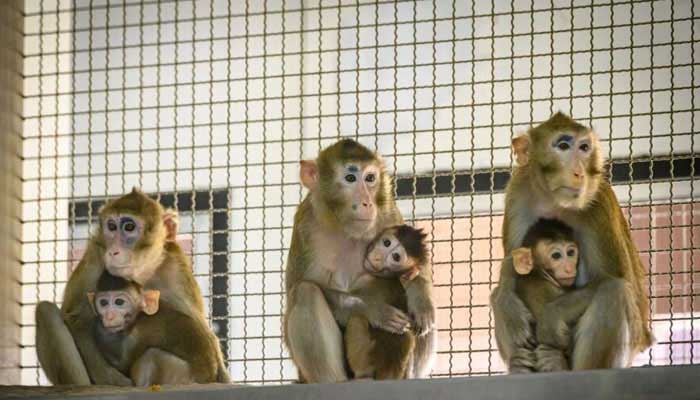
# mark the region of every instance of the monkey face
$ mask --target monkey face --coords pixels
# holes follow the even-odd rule
[[[405,248],[402,244],[392,232],[385,232],[369,245],[364,264],[365,269],[373,275],[381,277],[394,277],[411,268],[416,264],[414,259],[408,255]]]
[[[109,215],[104,218],[102,227],[106,248],[104,259],[107,270],[112,274],[116,276],[127,276],[134,266],[138,264],[138,252],[135,251],[144,231],[144,223],[139,217],[127,214],[120,215]]]
[[[587,168],[596,145],[591,132],[575,135],[564,132],[553,136],[549,144],[549,150],[559,165],[558,173],[549,175],[548,186],[556,202],[563,208],[582,208],[581,200],[585,198],[587,192],[591,189],[588,184],[591,178]]]
[[[562,113],[557,113],[544,123],[513,139],[512,145],[518,166],[526,168],[531,172],[529,176],[544,201],[551,201],[559,208],[579,210],[586,207],[596,194],[603,171],[603,161],[597,136],[589,128],[578,123]]]
[[[377,209],[376,198],[381,170],[373,163],[349,162],[336,168],[335,182],[336,192],[334,196],[338,197],[336,212],[342,225],[351,237],[358,237],[374,227],[377,217]]]
[[[578,258],[578,248],[575,243],[568,241],[556,241],[542,240],[537,244],[536,249],[537,257],[539,262],[562,287],[569,287],[573,285],[576,278]]]
[[[130,327],[139,311],[138,303],[133,294],[126,290],[109,291],[99,292],[95,295],[94,303],[95,311],[100,318],[101,322],[105,329],[111,332],[120,332]]]

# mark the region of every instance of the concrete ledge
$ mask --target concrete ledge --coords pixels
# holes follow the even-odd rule
[[[158,392],[135,388],[91,387],[40,387],[0,386],[0,399],[17,398],[55,399],[60,398],[87,399],[122,399],[127,400],[150,399],[226,399],[278,399],[282,400],[313,399],[354,400],[361,399],[404,400],[416,399],[425,400],[450,399],[470,400],[523,399],[609,399],[613,400],[632,399],[700,399],[700,365],[694,366],[657,367],[544,374],[401,381],[362,381],[339,384],[309,385],[288,385],[259,387],[239,385],[199,385],[165,388]]]

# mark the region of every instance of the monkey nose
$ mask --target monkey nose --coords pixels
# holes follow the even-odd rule
[[[115,251],[110,251],[110,255],[113,256],[119,255],[120,253],[120,251],[118,250],[113,250]]]

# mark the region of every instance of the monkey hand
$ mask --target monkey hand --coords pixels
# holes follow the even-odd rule
[[[411,323],[409,317],[403,312],[397,308],[387,304],[383,303],[372,307],[368,310],[367,317],[369,322],[373,327],[397,334],[402,334],[408,331],[411,327]]]
[[[409,296],[407,299],[407,305],[408,311],[414,322],[414,330],[417,336],[422,336],[434,329],[436,316],[435,313],[435,309],[431,300],[429,297],[419,296]]]
[[[400,276],[400,280],[403,285],[405,286],[408,282],[412,281],[415,277],[419,275],[420,271],[420,269],[416,267],[413,267]]]
[[[134,386],[134,384],[130,378],[124,375],[114,368],[109,368],[104,370],[98,369],[91,374],[91,378],[95,384],[103,385],[124,386]]]
[[[537,323],[536,333],[538,342],[561,350],[567,349],[570,343],[571,336],[570,329],[565,320],[561,318],[556,314],[542,314],[549,317],[546,318],[541,318]]]
[[[543,372],[553,372],[569,370],[568,363],[563,351],[545,344],[539,344],[535,350],[536,358],[536,371]]]

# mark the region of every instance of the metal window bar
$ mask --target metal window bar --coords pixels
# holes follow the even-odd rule
[[[694,364],[696,359],[696,264],[700,258],[700,210],[696,183],[700,169],[696,131],[695,78],[696,14],[693,2],[631,0],[611,2],[363,1],[351,4],[338,1],[120,0],[25,1],[24,49],[22,276],[21,366],[23,384],[47,384],[35,357],[33,309],[39,300],[60,301],[71,265],[75,263],[102,201],[139,186],[184,215],[181,239],[190,245],[197,278],[205,294],[211,324],[221,340],[232,376],[238,382],[268,384],[292,382],[297,374],[281,339],[281,318],[284,301],[283,276],[295,208],[305,194],[298,181],[298,163],[343,136],[353,137],[382,154],[395,179],[395,193],[406,220],[430,231],[440,343],[434,377],[499,374],[505,371],[495,341],[487,296],[498,278],[504,188],[510,176],[510,137],[560,109],[597,128],[610,159],[609,175],[647,269],[656,346],[636,358],[635,365]]]

